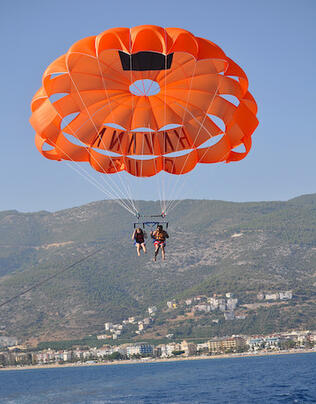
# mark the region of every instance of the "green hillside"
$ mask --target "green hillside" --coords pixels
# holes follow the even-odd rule
[[[132,315],[144,317],[147,306],[158,305],[157,321],[150,331],[156,335],[166,332],[172,332],[180,336],[223,335],[230,333],[276,331],[294,327],[315,328],[316,242],[316,194],[303,196],[284,202],[237,203],[202,200],[185,200],[180,203],[169,218],[170,240],[167,247],[167,262],[152,262],[153,247],[149,241],[149,255],[138,258],[131,240],[133,218],[113,201],[102,201],[53,213],[48,212],[22,213],[15,211],[0,211],[0,303],[36,282],[103,246],[103,250],[75,268],[5,306],[0,309],[1,333],[26,339],[32,337],[40,340],[76,338],[102,332],[105,321],[118,322]],[[293,290],[293,300],[269,307],[239,308],[247,312],[246,320],[211,322],[219,315],[200,315],[185,319],[180,308],[170,313],[165,310],[167,300],[175,299],[179,301],[193,296],[232,293],[239,298],[239,304],[253,304],[259,291]],[[139,201],[143,213],[158,212],[158,203]]]

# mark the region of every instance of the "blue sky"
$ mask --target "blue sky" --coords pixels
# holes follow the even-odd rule
[[[205,0],[186,1],[130,1],[82,0],[45,2],[31,0],[27,2],[18,1],[6,2],[1,7],[0,26],[2,53],[0,68],[1,92],[1,111],[0,210],[17,209],[21,211],[54,210],[76,206],[103,198],[103,194],[65,164],[46,160],[39,154],[34,145],[34,132],[28,121],[30,114],[30,100],[41,84],[41,77],[45,69],[52,61],[65,52],[76,41],[87,36],[95,35],[111,27],[124,26],[129,27],[144,24],[153,24],[165,27],[180,27],[191,31],[194,35],[204,37],[216,43],[244,69],[249,79],[250,89],[258,104],[260,125],[253,136],[253,147],[246,159],[237,163],[214,165],[201,165],[184,179],[183,186],[175,196],[183,198],[200,198],[236,201],[285,200],[302,194],[315,192],[316,165],[315,160],[316,141],[315,82],[316,48],[316,4],[315,0],[217,1]],[[136,199],[158,199],[156,180],[146,181],[124,178],[129,181]]]

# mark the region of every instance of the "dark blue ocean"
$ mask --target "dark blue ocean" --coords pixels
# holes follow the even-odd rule
[[[316,403],[316,353],[304,354],[239,358],[156,363],[132,364],[113,366],[97,366],[51,369],[38,369],[0,372],[0,403],[22,404],[27,403],[37,404],[56,403],[78,404],[91,403],[97,404],[110,403],[191,403],[219,403],[223,404],[236,403],[244,404],[251,403],[261,404],[290,403]]]

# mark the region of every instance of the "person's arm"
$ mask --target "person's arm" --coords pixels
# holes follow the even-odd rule
[[[165,237],[168,238],[169,238],[169,236],[167,232],[165,230]]]
[[[136,228],[133,233],[131,238],[132,238],[133,241],[135,238],[135,236]]]

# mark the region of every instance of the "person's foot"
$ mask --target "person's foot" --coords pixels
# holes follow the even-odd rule
[[[156,255],[153,259],[154,262],[156,262]]]

